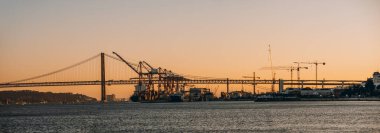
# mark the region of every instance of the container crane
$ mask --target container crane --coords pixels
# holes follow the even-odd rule
[[[150,91],[145,89],[147,88],[143,85],[142,80],[144,74],[146,74],[147,73],[143,73],[142,69],[143,65],[143,61],[142,63],[141,60],[137,66],[127,61],[125,59],[115,52],[113,52],[117,57],[130,67],[133,71],[137,73],[139,77],[138,78],[138,85],[134,87],[136,87],[136,89],[132,97],[131,98],[132,101],[138,101],[142,99],[148,98],[150,97],[149,93]]]
[[[143,78],[142,67],[142,62],[139,62],[139,63],[136,68],[135,65],[127,61],[118,54],[115,52],[111,52],[114,54],[121,60],[135,72],[138,74],[139,78],[138,77],[139,82],[139,86],[143,85],[142,84],[142,83],[141,79]]]
[[[133,64],[125,60],[125,59],[115,52],[113,52],[119,59],[129,66],[132,70],[138,74],[138,84],[137,89],[139,97],[140,97],[141,93],[139,92],[144,91],[145,91],[146,95],[145,93],[146,98],[151,99],[151,100],[154,99],[154,86],[152,80],[154,78],[154,74],[159,74],[158,71],[158,69],[156,69],[150,65],[150,64],[145,61],[140,61],[138,64],[138,65]],[[146,78],[148,79],[148,83],[147,86],[144,86],[142,82],[142,79],[144,79]],[[143,68],[145,69],[143,72]]]
[[[136,87],[138,98],[148,98],[149,100],[153,100],[157,98],[160,98],[160,92],[166,95],[170,93],[173,93],[173,88],[177,89],[176,90],[175,92],[179,92],[179,83],[178,81],[182,80],[186,80],[186,78],[169,70],[161,68],[155,68],[151,65],[145,61],[141,61],[137,64],[133,64],[127,61],[118,54],[115,52],[113,52],[121,61],[125,63],[135,72],[139,75],[138,80],[138,84]],[[163,84],[165,91],[161,92],[161,84],[158,84],[158,91],[157,95],[154,89],[153,81],[151,81],[155,78],[157,78],[160,80],[164,80],[164,84]],[[148,83],[144,86],[142,80],[144,79],[148,79]],[[138,99],[134,99],[135,101],[140,100]],[[158,77],[156,76],[154,75],[158,75]]]

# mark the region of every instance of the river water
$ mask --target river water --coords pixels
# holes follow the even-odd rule
[[[67,105],[14,105],[0,106],[0,132],[8,133],[23,132],[129,132],[380,132],[380,102],[376,101],[344,101],[302,102],[263,102],[242,101],[238,102],[196,102],[174,103],[139,103],[105,104]]]

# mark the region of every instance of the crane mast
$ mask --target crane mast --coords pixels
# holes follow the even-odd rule
[[[271,87],[271,91],[274,92],[274,88],[275,78],[275,73],[273,68],[272,55],[271,47],[272,46],[268,45],[269,49],[268,52],[269,50],[269,57],[271,70],[272,78],[273,82]]]
[[[133,71],[137,73],[139,77],[138,78],[138,86],[136,87],[140,88],[138,90],[139,95],[141,95],[140,93],[140,89],[141,91],[143,87],[142,78],[145,78],[142,76],[146,76],[148,79],[147,89],[145,93],[145,97],[151,100],[152,100],[154,95],[153,96],[154,90],[154,86],[152,82],[153,77],[154,75],[152,74],[158,74],[158,73],[157,69],[153,68],[151,65],[144,61],[140,61],[137,66],[138,67],[133,66],[135,65],[131,63],[125,60],[125,59],[115,52],[113,52],[118,58],[130,67]],[[147,73],[143,72],[143,68],[147,71],[148,71]]]
[[[263,70],[272,70],[270,69],[277,70],[285,70],[290,71],[290,75],[291,87],[293,87],[293,74],[294,70],[300,71],[300,69],[308,69],[308,67],[304,67],[298,66],[297,67],[291,66],[274,66],[270,67],[264,67],[260,69]],[[300,75],[299,77],[300,74],[298,72],[298,79],[300,79]]]
[[[253,87],[253,93],[255,97],[256,95],[256,79],[260,79],[260,77],[257,77],[255,72],[253,72],[253,76],[243,76],[243,78],[249,78],[253,79],[253,85],[252,83]]]
[[[132,70],[138,74],[138,85],[136,86],[136,90],[134,95],[138,96],[138,99],[134,98],[136,101],[141,100],[156,100],[161,98],[161,96],[168,96],[172,94],[174,94],[174,92],[179,93],[180,86],[179,85],[179,81],[182,80],[187,80],[184,76],[177,74],[169,70],[161,68],[155,68],[151,65],[145,61],[139,61],[138,65],[134,64],[131,63],[125,60],[125,59],[115,52],[113,52],[120,60],[129,66]],[[155,91],[155,86],[154,88],[153,80],[154,78],[158,78],[158,80],[163,81],[161,80],[165,81],[161,84],[158,84],[158,91]],[[144,84],[147,86],[144,86],[143,82],[143,78],[148,78],[148,83]],[[181,92],[184,92],[184,88],[185,84],[181,88]],[[163,84],[164,90],[164,91],[160,90]],[[174,90],[175,87],[175,92]]]
[[[315,76],[316,80],[315,79],[316,84],[315,88],[319,87],[318,86],[317,83],[318,85],[318,65],[322,64],[320,65],[326,65],[326,63],[324,62],[320,62],[316,61],[314,62],[296,62],[299,64],[297,65],[302,64],[311,64],[316,66],[316,72]]]

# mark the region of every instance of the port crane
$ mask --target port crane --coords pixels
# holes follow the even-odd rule
[[[145,90],[145,89],[142,82],[143,76],[146,75],[151,82],[151,74],[150,76],[148,71],[148,73],[144,73],[142,69],[143,67],[146,68],[148,67],[144,66],[144,62],[141,61],[137,64],[139,65],[133,64],[131,63],[125,60],[125,59],[115,52],[111,52],[114,54],[122,61],[129,66],[132,70],[138,74],[138,85],[136,87],[138,88],[136,94],[137,92],[138,98],[141,98],[143,94],[145,99],[145,93],[148,93],[149,95],[149,90]],[[147,92],[142,92],[145,91]]]
[[[316,77],[316,81],[315,79],[316,83],[316,89],[318,87],[317,82],[318,84],[318,65],[326,65],[326,63],[324,62],[320,62],[317,61],[313,62],[293,62],[299,65],[298,66],[300,65],[298,64],[311,64],[316,66],[316,75],[315,73]]]
[[[154,95],[154,86],[152,81],[154,77],[155,74],[163,74],[158,72],[158,69],[155,68],[151,65],[145,61],[139,61],[139,63],[138,64],[134,64],[130,62],[127,61],[117,53],[115,52],[113,52],[117,57],[131,68],[134,72],[138,74],[138,82],[137,89],[139,97],[140,97],[143,95],[144,95],[149,99],[153,99]],[[146,89],[145,91],[145,87],[142,82],[142,78],[143,79],[146,78],[148,79],[148,83],[146,85]]]
[[[161,95],[166,96],[171,95],[169,94],[174,94],[174,92],[180,92],[180,86],[178,82],[178,81],[187,80],[185,77],[175,73],[169,70],[161,68],[162,67],[156,68],[154,67],[145,61],[139,61],[139,63],[138,64],[134,64],[127,61],[118,54],[115,52],[113,52],[118,58],[126,64],[135,72],[139,75],[138,79],[138,83],[137,87],[138,93],[139,98],[142,97],[148,100],[154,100],[161,97]],[[154,89],[154,86],[153,79],[158,79],[159,81],[163,81],[162,84],[158,84],[158,89],[157,93]],[[148,84],[147,82],[145,87],[142,82],[143,79],[148,79]],[[161,90],[162,85],[164,87],[164,91]],[[185,84],[184,84],[181,90],[182,91],[183,91]]]
[[[142,62],[138,62],[140,63],[138,65],[134,64],[131,63],[125,60],[125,59],[115,52],[111,52],[114,54],[122,61],[130,67],[133,71],[137,73],[139,77],[138,78],[139,82],[138,82],[139,84],[137,85],[141,86],[142,84],[141,79],[143,78],[143,74],[144,74],[142,71]]]

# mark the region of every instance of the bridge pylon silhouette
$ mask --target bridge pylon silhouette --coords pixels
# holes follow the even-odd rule
[[[105,71],[105,54],[103,53],[99,54],[101,55],[101,101],[104,102],[105,102],[106,98],[106,86]]]

